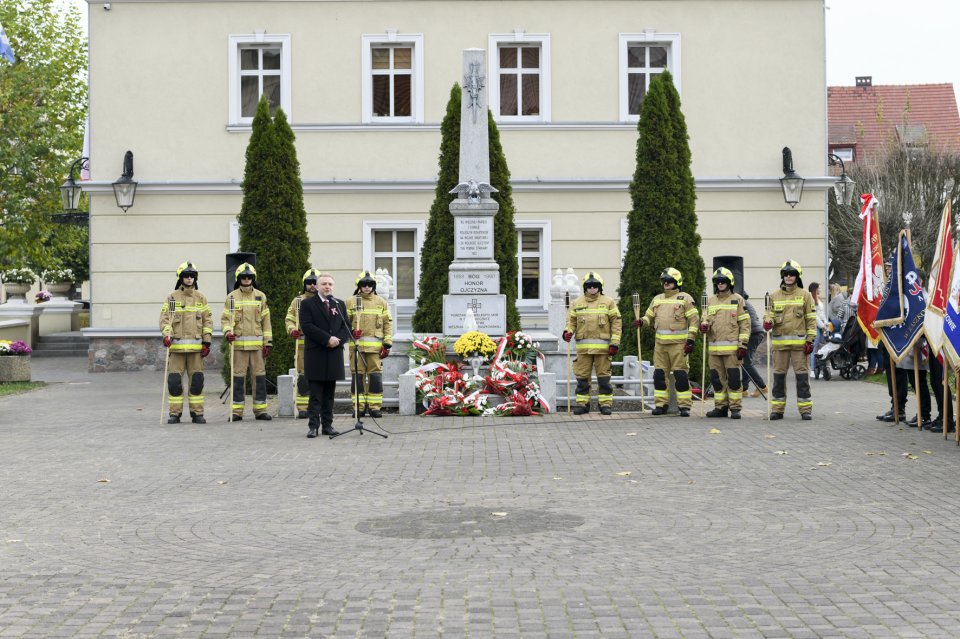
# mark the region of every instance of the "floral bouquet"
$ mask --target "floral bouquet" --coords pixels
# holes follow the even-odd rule
[[[0,340],[0,356],[16,356],[29,355],[33,350],[22,340],[13,341],[9,340]]]
[[[503,339],[501,356],[508,359],[520,361],[527,361],[535,358],[542,353],[539,350],[539,343],[534,341],[530,335],[519,331],[509,331]]]
[[[46,269],[41,273],[41,278],[44,282],[51,283],[71,283],[75,281],[73,272],[67,268]]]
[[[477,331],[470,331],[460,336],[456,341],[454,345],[454,350],[457,355],[464,359],[478,355],[486,359],[492,358],[496,350],[496,345],[490,337],[484,333]]]
[[[41,303],[49,301],[52,297],[50,293],[46,290],[42,290],[36,293],[35,298],[36,303]]]
[[[444,363],[446,359],[447,345],[446,341],[442,338],[434,336],[427,336],[422,338],[415,338],[411,346],[406,353],[409,358],[414,361],[417,366],[422,366],[429,363]]]
[[[3,282],[26,284],[31,284],[35,283],[37,276],[30,268],[19,268],[4,271],[1,273]]]

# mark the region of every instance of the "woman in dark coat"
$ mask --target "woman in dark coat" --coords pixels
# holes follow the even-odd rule
[[[352,329],[343,300],[333,297],[334,279],[329,273],[322,273],[318,279],[318,295],[304,300],[300,306],[300,325],[305,337],[304,373],[310,385],[308,438],[317,437],[319,426],[325,436],[339,434],[332,428],[334,400],[336,381],[345,379],[343,347],[349,340]]]

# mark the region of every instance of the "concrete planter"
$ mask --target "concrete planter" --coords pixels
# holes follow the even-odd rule
[[[70,290],[73,284],[69,282],[50,282],[46,284],[46,290],[51,293],[53,297],[58,297],[63,298]]]
[[[5,282],[3,286],[7,296],[8,301],[17,300],[15,301],[25,302],[25,294],[31,289],[31,285],[12,282]]]
[[[31,381],[31,359],[29,355],[19,355],[11,356],[0,356],[0,383],[5,382],[26,382]]]

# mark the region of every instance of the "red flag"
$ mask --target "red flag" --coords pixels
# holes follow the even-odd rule
[[[943,344],[944,333],[943,324],[951,287],[951,272],[954,261],[954,245],[952,236],[951,213],[951,203],[948,199],[944,207],[939,229],[932,268],[928,276],[928,284],[927,312],[925,316],[924,332],[932,349],[935,354],[940,352]]]
[[[859,270],[852,295],[857,304],[857,318],[862,328],[872,341],[876,342],[881,337],[873,325],[881,301],[884,278],[883,258],[876,209],[880,202],[871,194],[861,194],[862,204],[860,217],[863,221],[862,250]]]

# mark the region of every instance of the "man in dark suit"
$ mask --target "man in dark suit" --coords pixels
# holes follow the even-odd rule
[[[343,346],[349,341],[352,330],[344,302],[333,296],[334,278],[328,273],[322,273],[318,279],[318,294],[302,302],[300,308],[300,325],[305,337],[304,373],[310,385],[308,438],[317,437],[320,426],[324,435],[338,435],[332,426],[333,418],[334,396],[336,381],[345,379]]]

